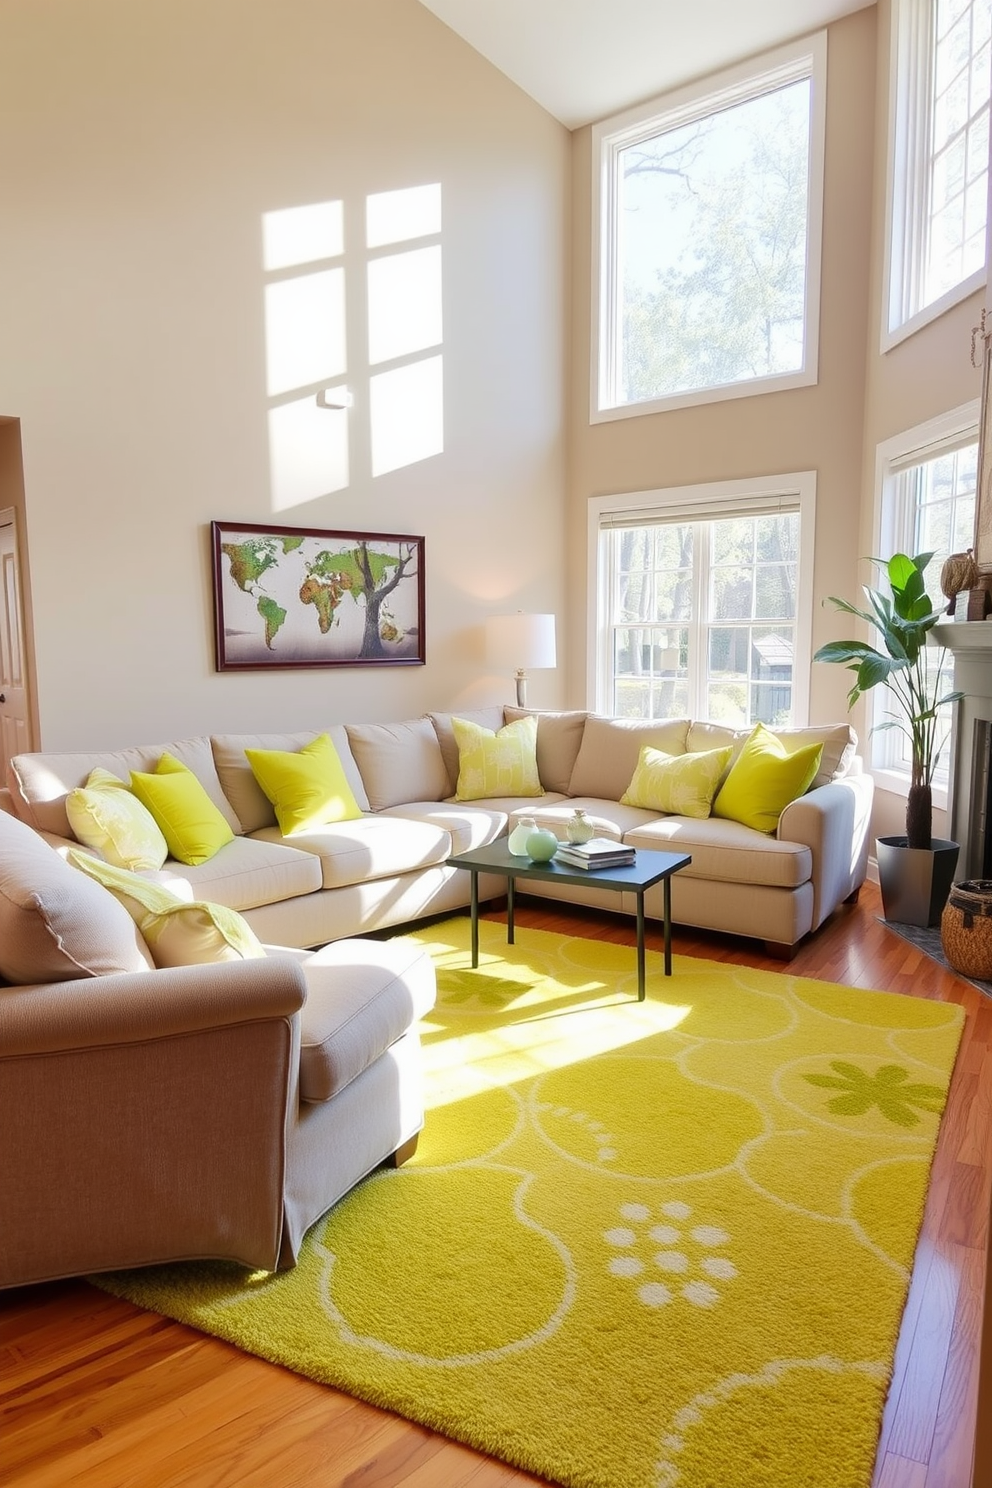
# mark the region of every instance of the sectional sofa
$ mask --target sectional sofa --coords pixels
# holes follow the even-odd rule
[[[327,728],[362,816],[284,838],[245,756],[246,748],[293,751],[314,740],[317,731],[205,736],[113,750],[30,753],[15,757],[8,772],[6,806],[58,848],[73,844],[65,797],[99,766],[127,781],[131,771],[152,771],[166,750],[192,771],[228,822],[234,838],[197,867],[168,861],[163,875],[189,886],[185,893],[239,910],[263,943],[308,948],[459,909],[469,901],[469,875],[445,865],[449,856],[503,836],[523,813],[563,835],[573,808],[582,807],[600,834],[646,848],[688,851],[693,862],[672,881],[674,922],[755,938],[784,956],[858,890],[866,874],[872,783],[855,752],[857,742],[847,723],[780,732],[788,747],[816,741],[824,746],[819,772],[806,793],[786,807],[773,834],[731,820],[667,815],[622,803],[645,743],[674,756],[729,746],[738,753],[748,734],[690,720],[628,721],[573,711],[537,713],[537,762],[542,795],[455,800],[460,760],[450,713],[433,713],[397,723],[335,724]],[[633,900],[590,888],[533,883],[528,891],[633,914]],[[526,713],[510,707],[475,710],[457,715],[494,731]],[[479,892],[494,898],[505,891],[505,880],[482,878]],[[646,895],[646,913],[661,918],[661,888]]]

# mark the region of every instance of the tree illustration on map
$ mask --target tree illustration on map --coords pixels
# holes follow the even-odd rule
[[[218,665],[230,666],[420,660],[419,586],[421,582],[422,539],[383,539],[347,534],[222,528],[214,523],[218,619]]]

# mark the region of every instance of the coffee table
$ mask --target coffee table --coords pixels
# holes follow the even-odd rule
[[[446,864],[469,872],[471,876],[471,965],[478,968],[478,935],[479,913],[478,875],[486,872],[507,877],[507,943],[514,944],[515,880],[555,881],[635,893],[636,899],[638,1002],[645,999],[645,932],[644,891],[661,881],[664,893],[664,974],[671,977],[671,876],[691,863],[691,854],[637,849],[633,864],[616,867],[585,870],[552,860],[539,862],[510,853],[504,838],[487,846],[449,857]]]

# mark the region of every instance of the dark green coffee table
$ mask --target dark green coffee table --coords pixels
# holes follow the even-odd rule
[[[691,855],[637,849],[634,862],[625,866],[587,870],[555,861],[539,862],[510,853],[505,838],[488,846],[448,857],[447,865],[468,871],[471,876],[471,965],[477,969],[479,956],[478,937],[479,910],[478,875],[483,872],[507,877],[507,942],[514,944],[515,880],[552,881],[635,893],[636,901],[638,999],[643,1002],[645,995],[645,934],[644,891],[660,882],[664,885],[664,974],[671,977],[671,876],[691,863]]]

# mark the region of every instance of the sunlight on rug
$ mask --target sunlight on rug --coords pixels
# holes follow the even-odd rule
[[[467,919],[452,920],[410,937],[430,950],[439,974],[438,1007],[423,1027],[429,1111],[416,1158],[402,1170],[379,1170],[311,1229],[296,1270],[272,1277],[220,1264],[193,1264],[94,1278],[98,1286],[573,1488],[868,1488],[936,1139],[964,1016],[956,1006],[676,956],[671,980],[651,953],[647,1001],[638,1005],[633,948],[524,930],[506,947],[504,925],[482,922],[480,969],[469,968]]]

